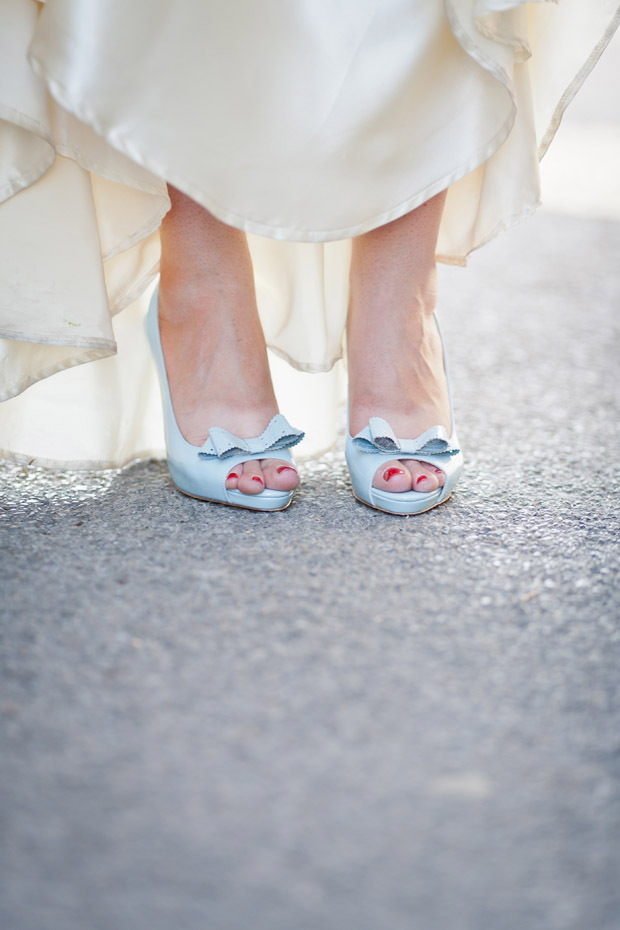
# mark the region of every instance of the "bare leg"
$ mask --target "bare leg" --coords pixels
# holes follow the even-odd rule
[[[244,234],[222,223],[194,201],[174,188],[168,187],[173,206],[160,227],[162,248],[159,311],[161,337],[171,395],[178,426],[187,441],[198,446],[202,445],[211,426],[221,426],[244,438],[260,435],[278,410],[269,371],[264,338],[257,310],[251,261]],[[251,460],[233,470],[225,484],[248,494],[260,493],[264,486],[279,490],[291,490],[299,484],[297,472],[285,460]]]
[[[404,217],[354,239],[351,269],[351,302],[348,325],[349,401],[350,432],[354,435],[366,426],[370,417],[381,416],[389,422],[399,437],[414,438],[433,425],[443,425],[450,434],[451,429],[449,403],[442,360],[441,344],[433,319],[436,297],[435,247],[445,198],[444,191]],[[444,476],[440,470],[410,459],[386,462],[375,474],[374,487],[396,492],[412,490],[429,492],[444,484]]]

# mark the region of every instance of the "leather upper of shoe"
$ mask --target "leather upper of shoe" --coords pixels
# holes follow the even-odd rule
[[[298,444],[305,437],[303,432],[291,426],[282,414],[276,414],[261,435],[257,437],[246,439],[239,438],[227,430],[219,427],[210,427],[208,436],[203,445],[198,451],[198,455],[207,459],[214,458],[224,459],[231,456],[244,454],[255,455],[290,448]]]
[[[461,451],[455,443],[455,437],[449,437],[444,427],[439,425],[428,429],[415,439],[398,439],[389,423],[381,417],[372,417],[366,427],[353,437],[352,441],[355,448],[361,452],[389,454],[396,458],[406,456],[442,454],[456,455]]]

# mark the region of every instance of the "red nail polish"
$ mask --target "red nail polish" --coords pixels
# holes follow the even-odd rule
[[[264,482],[262,478],[258,476],[252,476],[252,480],[259,482],[262,484],[264,484]]]
[[[383,480],[388,481],[396,475],[402,475],[404,474],[403,470],[395,467],[387,468],[383,475]]]
[[[416,480],[416,484],[418,484],[423,481],[427,480],[427,476],[423,475],[420,475]]]
[[[238,479],[238,475],[236,473],[232,472],[228,475],[228,478],[231,478]]]
[[[277,473],[279,474],[284,471],[287,470],[291,470],[295,472],[296,472],[296,469],[291,466],[285,465],[277,468]]]
[[[442,474],[442,470],[438,468],[435,468],[434,470],[436,474],[440,475]]]

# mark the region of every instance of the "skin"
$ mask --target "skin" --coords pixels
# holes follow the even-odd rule
[[[349,423],[352,436],[364,428],[371,416],[380,416],[389,422],[399,438],[414,438],[434,425],[442,425],[451,434],[450,408],[444,371],[441,342],[433,316],[436,303],[436,244],[446,193],[442,192],[403,217],[353,240],[350,281],[351,297],[347,331],[349,385]],[[375,474],[373,486],[392,492],[416,491],[429,492],[444,484],[443,471],[413,460],[388,461]]]
[[[212,425],[222,426],[241,437],[260,436],[278,408],[270,377],[265,342],[257,310],[252,266],[245,234],[222,223],[190,198],[169,186],[172,207],[161,225],[162,246],[159,312],[162,345],[174,411],[180,431],[188,442],[201,447]],[[402,218],[354,239],[351,269],[351,303],[347,330],[351,434],[363,429],[370,416],[382,415],[402,438],[417,436],[432,425],[443,424],[450,433],[450,416],[439,337],[432,318],[436,294],[435,245],[445,197],[443,192]],[[264,487],[290,491],[299,485],[298,472],[283,460],[260,460],[236,466],[225,484],[248,494],[260,493]],[[412,460],[386,462],[375,475],[374,486],[391,491],[431,491],[443,483],[443,472]]]

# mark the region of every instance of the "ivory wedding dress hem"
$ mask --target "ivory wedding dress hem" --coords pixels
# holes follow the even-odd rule
[[[335,405],[342,395],[342,336],[347,316],[350,238],[393,221],[448,187],[437,251],[438,261],[464,265],[469,254],[531,213],[540,205],[538,162],[552,140],[564,110],[610,40],[620,18],[617,4],[608,0],[538,0],[299,0],[178,0],[104,0],[4,0],[0,50],[0,249],[4,267],[0,282],[0,443],[4,457],[50,466],[118,467],[141,457],[164,454],[157,385],[140,324],[159,262],[158,226],[169,207],[166,182],[178,187],[225,222],[246,231],[255,269],[257,299],[283,413],[306,428],[305,455],[328,447],[335,437]],[[309,385],[307,372],[323,372]],[[314,394],[315,405],[301,403]]]

